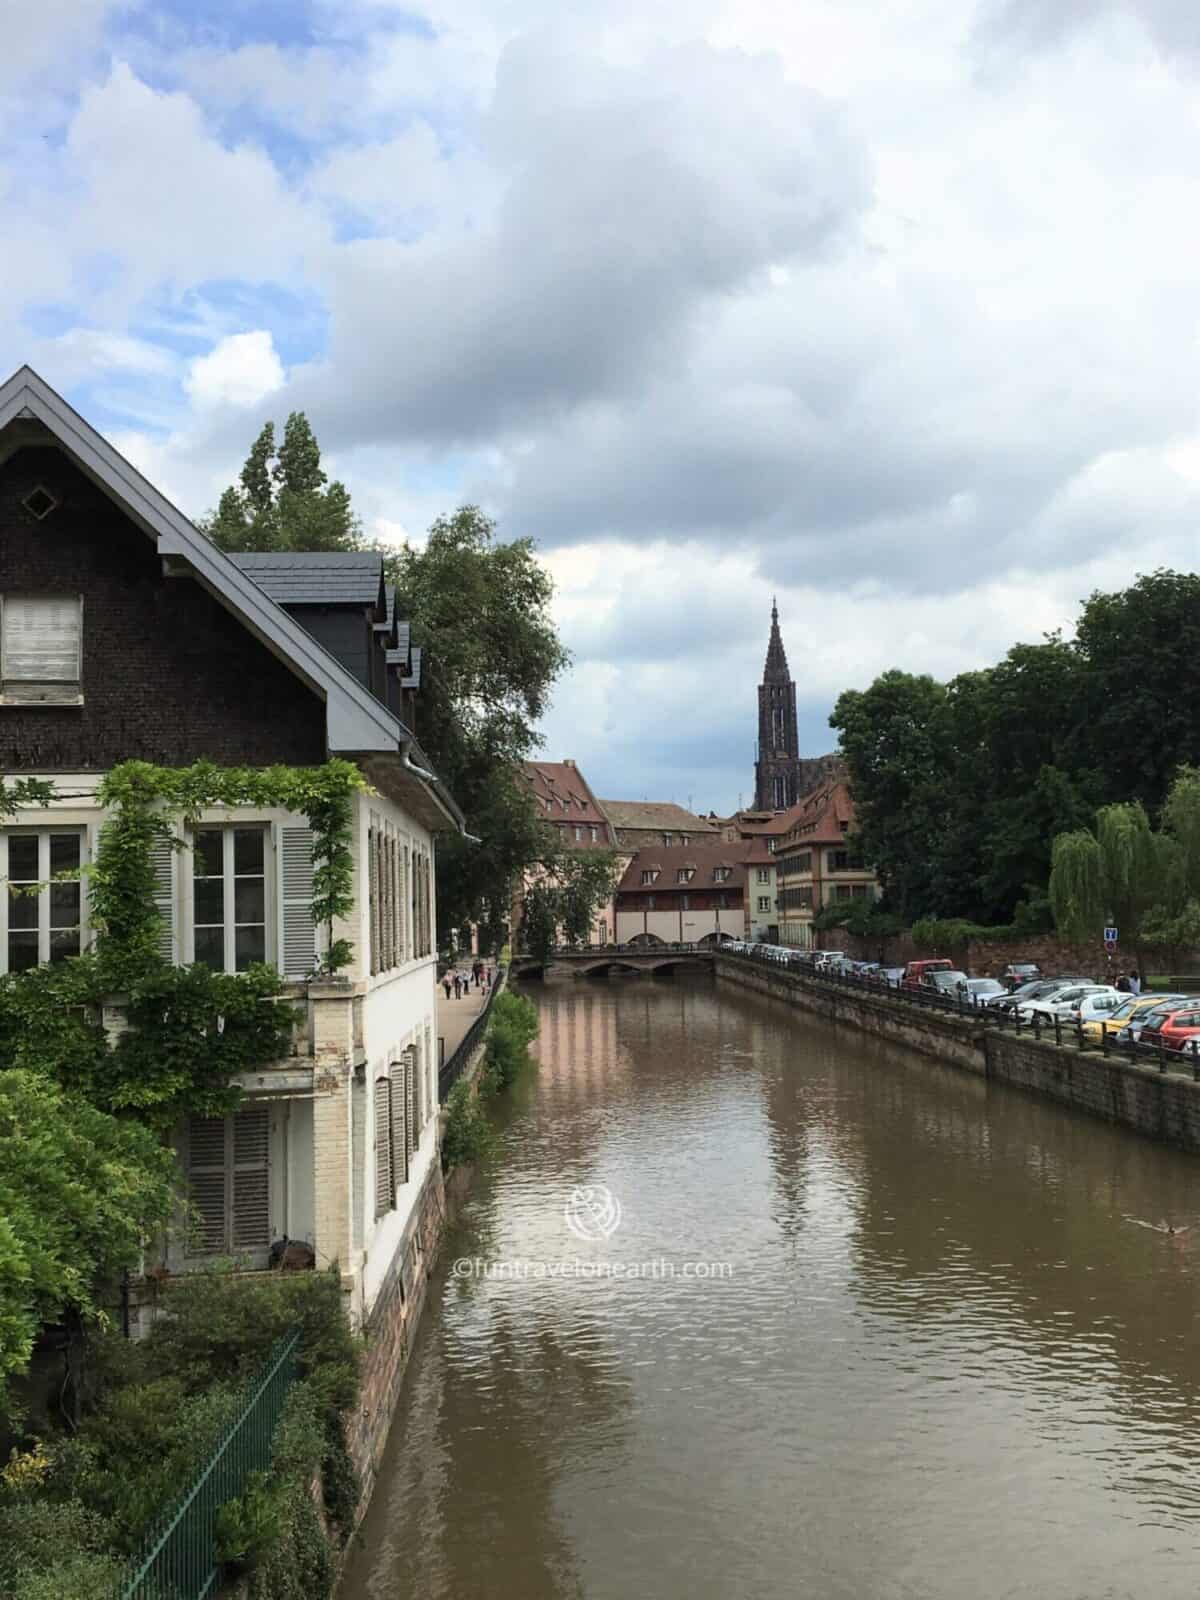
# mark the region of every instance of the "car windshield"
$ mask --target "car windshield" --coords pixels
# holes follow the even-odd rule
[[[1137,1008],[1135,999],[1131,998],[1120,1003],[1113,1011],[1111,1015],[1113,1019],[1128,1016],[1133,1014]]]
[[[968,981],[968,987],[974,993],[988,993],[1003,992],[1003,985],[994,979],[973,979]]]

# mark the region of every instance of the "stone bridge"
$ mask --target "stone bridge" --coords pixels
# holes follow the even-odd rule
[[[576,976],[586,977],[628,973],[656,973],[690,969],[698,970],[711,969],[713,961],[713,946],[695,945],[661,945],[641,948],[612,946],[592,947],[580,950],[555,949],[547,962],[530,956],[515,956],[511,964],[513,976],[561,976],[570,973]]]

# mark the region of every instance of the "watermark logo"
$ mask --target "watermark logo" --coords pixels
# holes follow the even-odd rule
[[[568,1196],[564,1206],[564,1216],[568,1229],[578,1238],[585,1241],[595,1241],[610,1238],[620,1225],[622,1213],[619,1199],[603,1184],[575,1187]]]

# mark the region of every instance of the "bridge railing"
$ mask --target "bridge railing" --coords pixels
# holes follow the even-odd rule
[[[576,946],[555,946],[550,953],[550,959],[577,958],[591,958],[615,955],[653,957],[676,954],[711,955],[717,947],[710,943],[688,942],[665,942],[653,945],[636,944],[627,942]],[[540,958],[522,952],[514,958],[518,961],[540,961]]]
[[[984,1004],[973,997],[942,993],[928,988],[909,988],[882,975],[846,972],[839,968],[817,969],[810,955],[782,952],[780,947],[741,945],[736,948],[721,947],[722,957],[772,970],[783,969],[833,989],[856,991],[901,1002],[912,1007],[957,1016],[977,1026],[1021,1034],[1084,1052],[1093,1051],[1155,1068],[1160,1072],[1189,1075],[1200,1083],[1200,1049],[1175,1050],[1164,1047],[1160,1035],[1152,1042],[1122,1038],[1102,1027],[1098,1035],[1085,1031],[1082,1020]]]

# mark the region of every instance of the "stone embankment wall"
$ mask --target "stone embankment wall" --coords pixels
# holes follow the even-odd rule
[[[425,1303],[429,1281],[438,1256],[445,1220],[446,1205],[440,1161],[435,1160],[427,1175],[406,1231],[366,1323],[359,1410],[347,1432],[347,1445],[363,1484],[357,1514],[361,1519],[369,1503],[398,1399],[412,1344]]]
[[[1200,1152],[1200,1085],[1184,1074],[1159,1072],[1156,1067],[1034,1038],[980,1025],[975,1019],[919,1008],[906,1001],[826,983],[779,966],[747,962],[729,954],[715,956],[717,979],[781,999],[801,1010],[902,1043],[930,1057],[986,1078],[1036,1093],[1181,1148]]]

